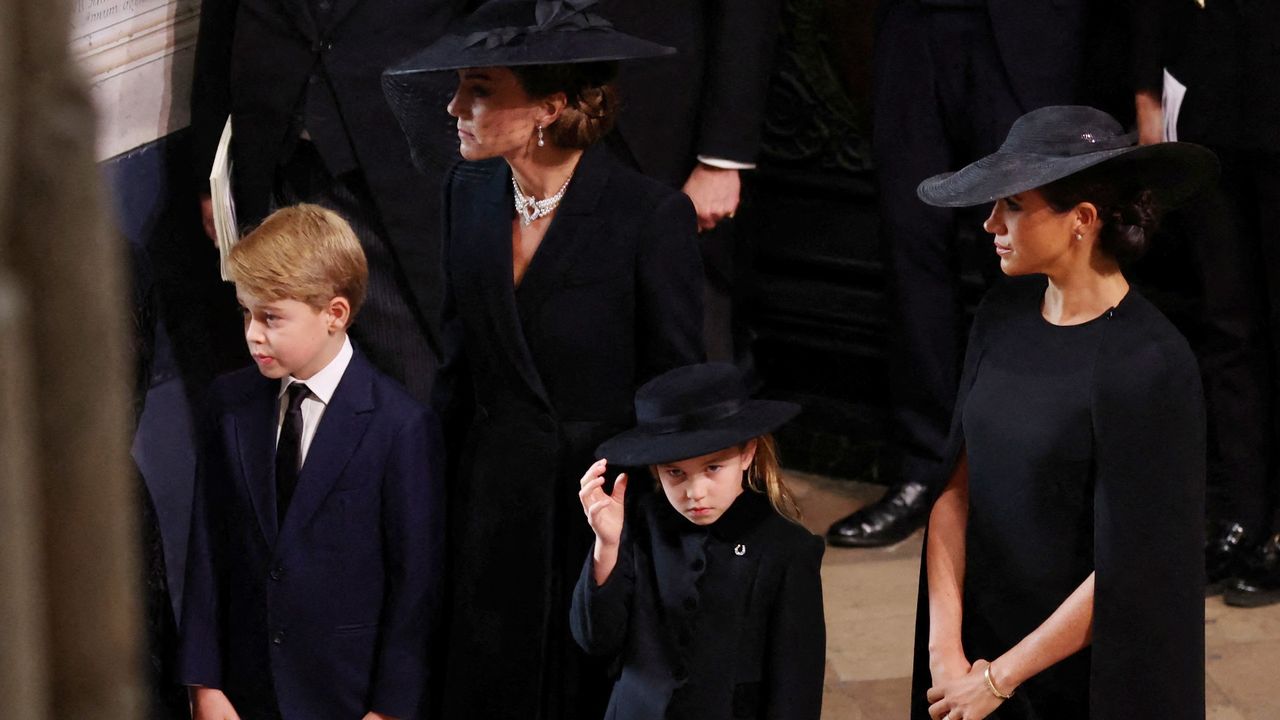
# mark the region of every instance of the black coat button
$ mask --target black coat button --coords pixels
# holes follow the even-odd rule
[[[326,12],[331,9],[331,2],[328,0],[321,0],[318,4],[319,11]]]
[[[697,609],[698,605],[698,597],[690,596],[685,599],[683,603],[684,608],[688,611],[692,611]]]
[[[272,581],[280,581],[283,576],[284,572],[283,568],[279,566],[275,566],[270,570],[269,575]]]
[[[283,644],[284,638],[284,631],[279,630],[272,633],[271,641],[273,644],[278,646]]]
[[[684,684],[689,678],[687,670],[683,665],[678,665],[673,670],[671,676],[678,684]]]
[[[690,569],[695,572],[701,572],[705,566],[705,561],[701,558],[697,558],[692,561],[690,565]]]

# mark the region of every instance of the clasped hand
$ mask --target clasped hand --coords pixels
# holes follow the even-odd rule
[[[928,689],[926,698],[931,703],[928,712],[931,720],[981,720],[991,714],[1003,701],[992,693],[987,684],[984,674],[990,663],[981,659],[966,668],[951,668],[951,672],[939,671],[932,672],[934,686]]]

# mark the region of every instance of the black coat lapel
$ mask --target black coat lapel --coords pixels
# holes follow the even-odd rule
[[[508,356],[512,364],[535,394],[549,404],[548,396],[528,347],[516,305],[513,272],[512,242],[510,220],[512,216],[511,175],[508,167],[503,163],[486,182],[480,198],[472,198],[466,205],[470,214],[464,224],[453,229],[453,246],[463,245],[471,249],[469,261],[479,278],[486,312],[495,330],[492,334]]]
[[[598,201],[611,173],[613,160],[604,146],[596,145],[583,153],[565,196],[547,232],[533,257],[519,288],[520,304],[527,316],[561,284],[562,279],[579,255],[578,248],[601,234],[604,219],[595,217]]]
[[[287,511],[280,536],[285,541],[307,524],[321,505],[344,470],[367,430],[375,404],[373,396],[373,371],[367,360],[357,351],[353,356],[323,415],[303,463],[294,496]]]
[[[273,547],[278,533],[274,476],[274,463],[278,408],[278,382],[261,377],[261,384],[256,384],[252,392],[247,394],[245,402],[233,414],[237,447],[240,464],[240,473],[246,484],[246,490],[268,547]]]

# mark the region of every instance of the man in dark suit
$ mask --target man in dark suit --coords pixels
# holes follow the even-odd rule
[[[741,199],[741,172],[754,168],[761,137],[765,102],[780,20],[780,0],[670,0],[658,12],[648,4],[631,0],[602,0],[599,10],[621,30],[677,49],[677,55],[649,62],[624,65],[617,82],[623,102],[616,132],[608,141],[618,155],[646,174],[683,191],[692,199],[696,210],[707,277],[705,337],[710,358],[731,361],[748,353],[749,336],[733,306],[742,291],[739,280],[747,270],[732,223]]]
[[[422,717],[430,676],[431,630],[439,603],[443,532],[442,449],[437,418],[354,349],[345,331],[364,299],[365,265],[358,241],[341,217],[316,205],[278,210],[232,251],[232,271],[245,318],[245,338],[257,366],[226,375],[214,383],[197,480],[181,628],[180,677],[190,687],[195,720],[223,720],[228,717],[315,720],[327,718],[405,719]]]
[[[1135,0],[1135,76],[1142,142],[1159,142],[1166,123],[1160,102],[1164,68],[1187,89],[1172,128],[1178,140],[1206,144],[1220,157],[1222,172],[1220,185],[1169,224],[1187,235],[1200,275],[1203,297],[1201,327],[1196,349],[1203,376],[1209,427],[1207,578],[1212,589],[1225,587],[1225,602],[1250,607],[1280,602],[1280,443],[1280,389],[1276,374],[1280,361],[1280,84],[1280,5],[1262,0],[1176,0]]]
[[[1072,103],[1077,99],[1083,53],[1086,0],[883,0],[878,8],[873,74],[873,157],[878,173],[881,233],[890,290],[890,316],[894,335],[890,355],[892,426],[897,481],[880,501],[832,525],[827,538],[836,545],[871,547],[898,542],[923,524],[933,491],[940,490],[950,469],[941,466],[963,358],[964,309],[961,305],[956,242],[957,211],[927,206],[916,197],[917,184],[932,175],[953,170],[997,149],[1016,118],[1041,106]],[[982,218],[968,216],[976,228]]]
[[[233,123],[233,182],[238,220],[247,227],[259,222],[272,208],[299,202],[316,202],[339,212],[355,227],[370,263],[369,302],[355,336],[378,367],[406,385],[417,398],[426,400],[435,368],[435,336],[441,289],[438,240],[440,177],[456,155],[456,135],[444,109],[450,95],[449,78],[442,78],[439,93],[439,137],[419,162],[440,172],[416,172],[407,145],[381,92],[380,74],[385,68],[434,40],[468,0],[206,0],[202,5],[192,97],[195,173],[207,177],[227,115]],[[206,195],[201,204],[207,233],[212,231],[211,203]]]

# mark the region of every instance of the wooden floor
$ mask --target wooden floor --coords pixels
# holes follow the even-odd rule
[[[823,574],[828,644],[823,720],[906,720],[908,713],[912,642],[921,539],[919,533],[895,547],[873,550],[828,548],[824,561]],[[1206,643],[1207,717],[1211,720],[1280,720],[1280,605],[1250,610],[1228,608],[1218,598],[1206,599]],[[790,482],[805,516],[805,525],[821,534],[832,522],[879,496],[881,489],[876,486],[828,480],[817,476],[789,473]]]

